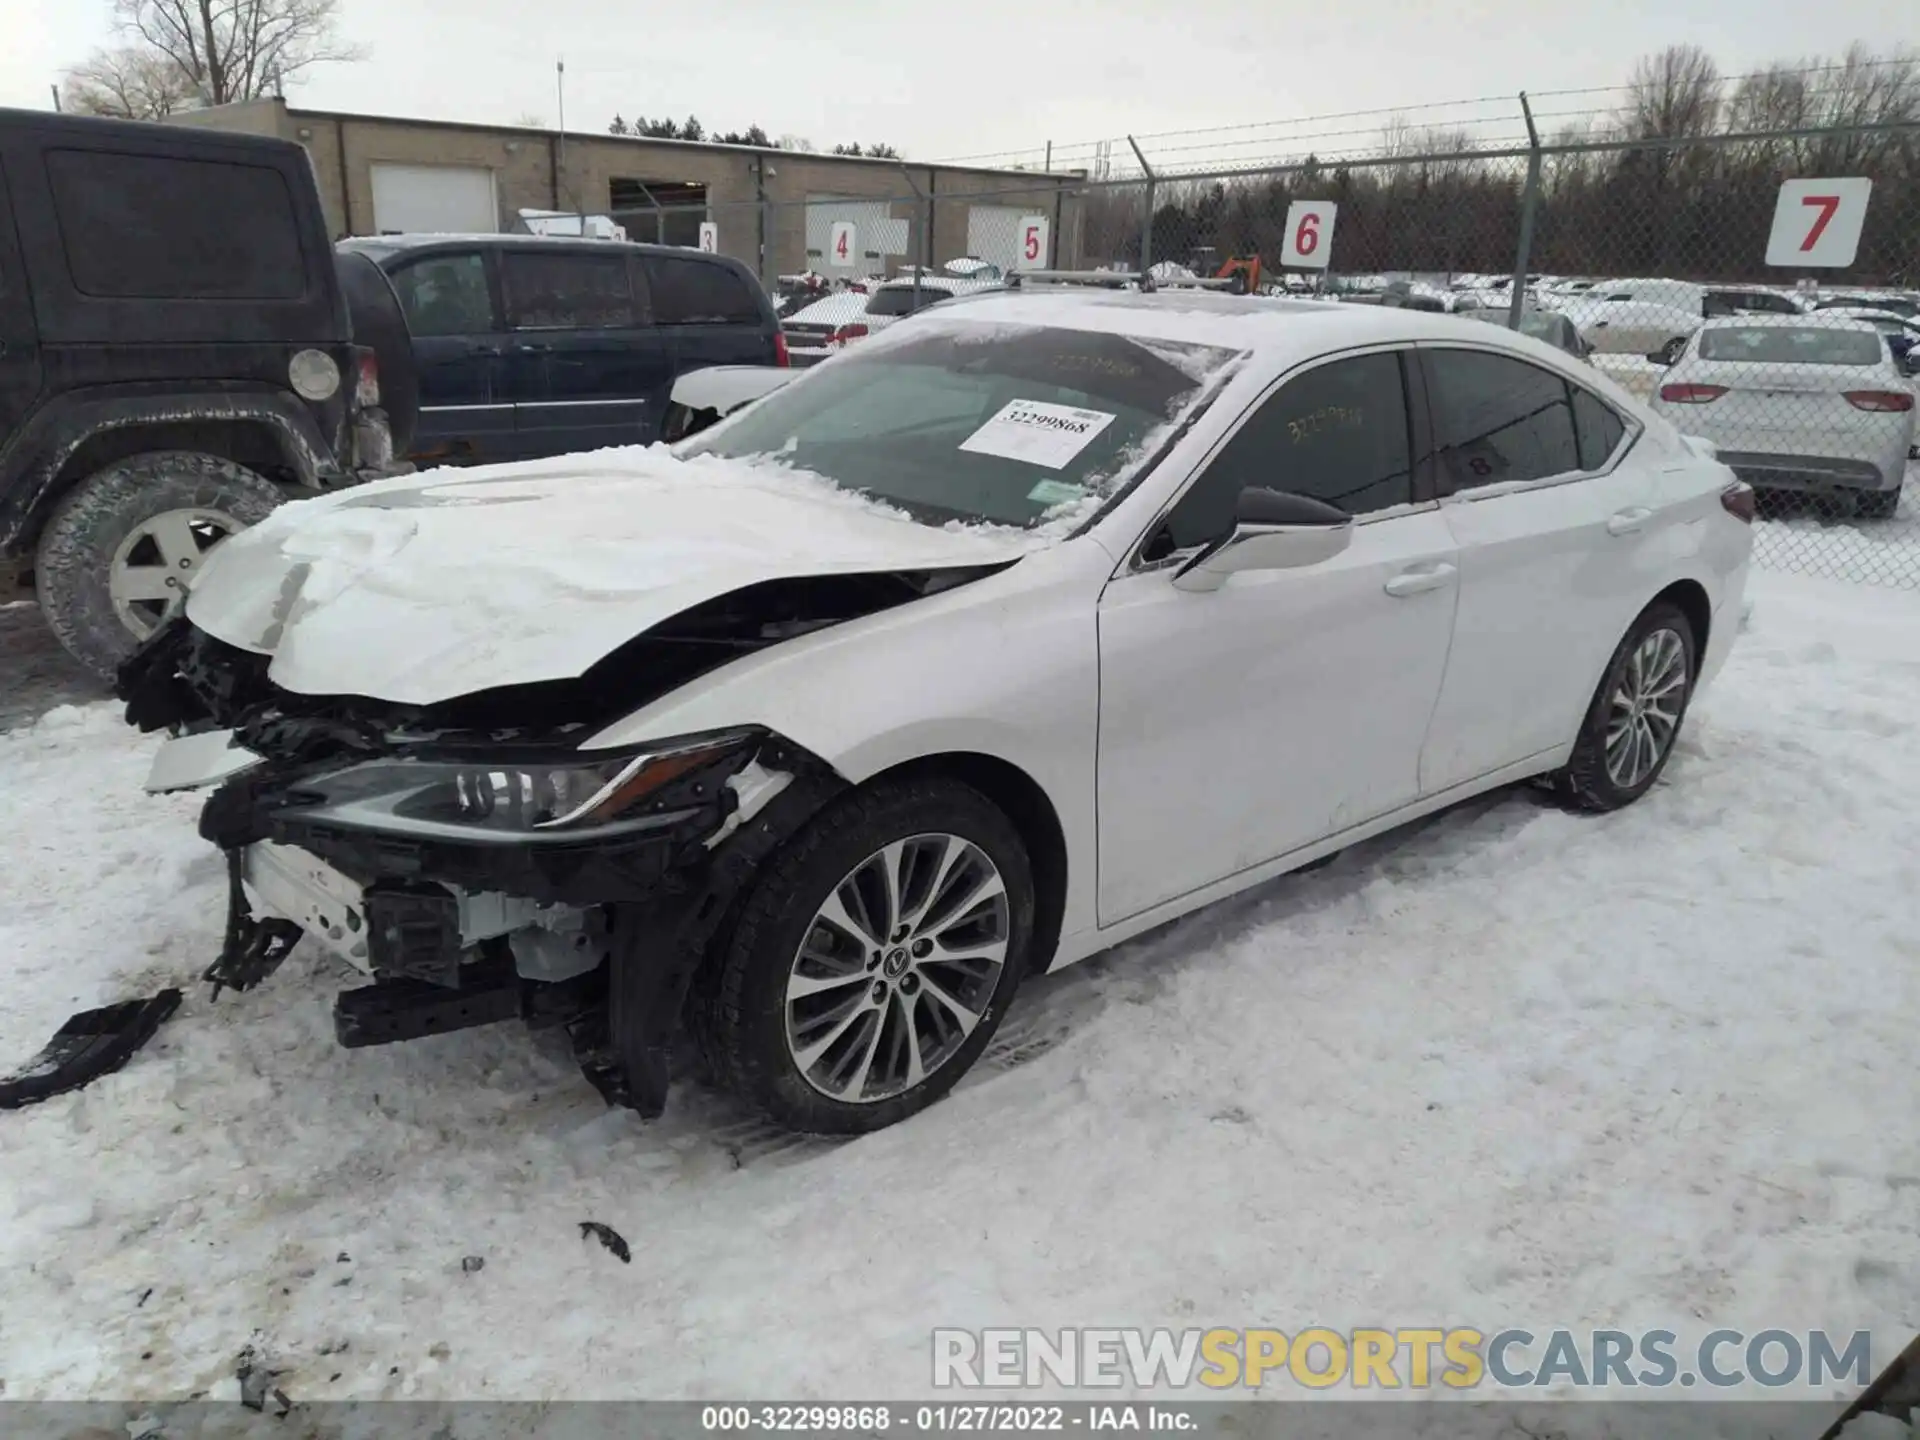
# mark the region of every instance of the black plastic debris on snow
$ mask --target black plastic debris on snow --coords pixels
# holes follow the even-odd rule
[[[591,1221],[578,1222],[582,1238],[593,1236],[623,1263],[631,1263],[631,1253],[628,1244],[620,1234],[604,1223]]]
[[[470,1274],[476,1273],[483,1269],[485,1262],[484,1257],[477,1255],[463,1256],[461,1263],[462,1272]]]
[[[245,1408],[258,1412],[270,1412],[277,1418],[283,1418],[291,1411],[292,1403],[283,1390],[273,1384],[280,1372],[266,1367],[254,1347],[249,1345],[241,1350],[236,1362],[236,1376],[241,1388],[240,1402]]]
[[[17,1109],[84,1087],[101,1076],[118,1070],[142,1048],[183,999],[179,989],[170,988],[146,999],[122,1002],[78,1013],[62,1025],[47,1045],[21,1067],[0,1078],[0,1109]]]

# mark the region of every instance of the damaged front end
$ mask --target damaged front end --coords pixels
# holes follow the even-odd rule
[[[226,645],[175,616],[123,668],[118,689],[134,725],[175,732],[156,758],[150,789],[182,789],[217,783],[202,812],[199,831],[228,858],[229,912],[223,949],[205,974],[216,988],[249,989],[267,978],[303,935],[364,974],[370,983],[337,996],[334,1025],[343,1046],[374,1045],[509,1019],[567,1026],[583,1068],[607,1099],[655,1116],[665,1107],[667,1058],[694,974],[753,868],[845,784],[827,764],[767,729],[749,726],[600,752],[577,748],[596,723],[592,676],[551,689],[416,708],[350,697],[300,697],[270,683],[267,657]],[[510,710],[534,723],[502,724]]]

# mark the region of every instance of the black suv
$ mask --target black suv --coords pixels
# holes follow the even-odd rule
[[[370,257],[386,272],[407,317],[419,387],[419,416],[410,457],[424,464],[494,462],[657,441],[661,436],[673,380],[682,373],[714,365],[787,365],[784,337],[770,301],[751,271],[736,260],[696,250],[567,237],[395,235],[340,242],[342,254]]]
[[[72,655],[104,676],[157,624],[214,544],[289,498],[407,467],[393,461],[411,423],[411,362],[398,305],[382,274],[367,261],[339,262],[332,251],[308,156],[294,143],[178,127],[0,110],[0,570],[28,573],[48,624]]]

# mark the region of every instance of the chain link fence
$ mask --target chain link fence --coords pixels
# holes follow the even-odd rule
[[[618,217],[632,239],[706,245],[748,262],[775,296],[800,364],[823,357],[926,305],[1035,269],[1146,271],[1159,278],[1239,276],[1251,290],[1329,302],[1401,305],[1535,329],[1702,439],[1760,493],[1757,563],[1806,574],[1920,589],[1920,466],[1914,450],[1920,338],[1920,124],[1892,123],[1639,139],[1537,139],[1529,112],[1524,143],[1490,146],[1399,130],[1386,151],[1203,173],[1160,173],[1136,146],[1137,170],[1116,179],[1105,162],[1083,177],[1041,174],[1024,187],[982,177],[976,191],[933,190],[928,172],[905,167],[887,193],[699,207],[654,206]]]

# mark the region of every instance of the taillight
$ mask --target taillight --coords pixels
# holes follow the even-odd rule
[[[1914,407],[1914,395],[1910,392],[1880,391],[1854,391],[1844,393],[1844,397],[1854,408],[1864,411],[1888,413],[1910,412]]]
[[[855,340],[865,338],[869,335],[869,327],[860,323],[854,323],[841,326],[835,330],[829,342],[832,346],[843,346]]]
[[[1753,488],[1745,482],[1736,482],[1727,486],[1721,493],[1720,498],[1723,508],[1738,519],[1749,524],[1754,522],[1757,512],[1756,494]]]
[[[791,362],[789,346],[784,330],[776,330],[775,339],[775,366],[779,368],[790,368]]]
[[[1707,384],[1676,383],[1661,386],[1659,393],[1661,400],[1672,403],[1691,404],[1710,403],[1727,393],[1727,387]]]
[[[360,349],[358,353],[358,361],[356,369],[355,402],[361,408],[370,408],[380,404],[380,395],[378,361],[376,353],[369,349]]]

